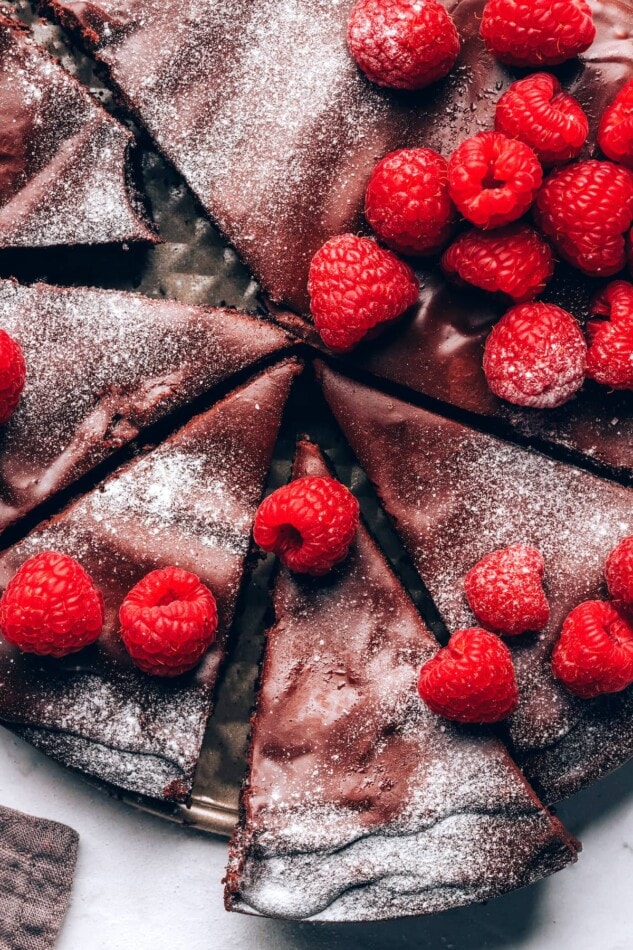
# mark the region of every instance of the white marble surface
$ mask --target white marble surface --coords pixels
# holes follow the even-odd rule
[[[58,945],[59,950],[327,950],[372,950],[395,948],[426,950],[626,950],[633,948],[633,763],[560,807],[559,813],[572,832],[582,838],[585,848],[577,865],[540,884],[479,907],[467,908],[430,918],[376,925],[327,926],[259,920],[224,913],[220,881],[224,869],[226,843],[137,812],[106,797],[0,728],[0,803],[29,813],[65,822],[79,831],[81,838],[79,860],[71,907]]]

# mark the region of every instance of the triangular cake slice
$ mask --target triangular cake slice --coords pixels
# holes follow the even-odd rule
[[[301,366],[291,359],[269,369],[192,421],[155,449],[124,468],[0,556],[0,589],[4,587],[25,559],[48,548],[72,555],[85,567],[103,593],[106,607],[105,631],[96,645],[63,661],[44,661],[18,652],[4,642],[0,647],[0,718],[60,761],[121,787],[150,796],[183,800],[188,796],[233,616],[248,549],[253,517],[261,497],[289,389]],[[219,612],[218,636],[199,668],[171,682],[153,678],[135,670],[119,638],[118,609],[128,590],[150,570],[169,565],[180,566],[197,574],[216,596]]]
[[[292,345],[291,337],[267,321],[232,310],[198,308],[121,292],[43,285],[23,286],[11,281],[0,281],[0,326],[21,343],[27,366],[27,383],[20,404],[8,424],[0,429],[0,530],[107,457],[138,434],[142,428],[255,363]]]
[[[131,183],[129,156],[134,140],[130,132],[107,113],[76,79],[70,75],[36,43],[26,26],[0,13],[0,248],[103,244],[117,242],[156,242],[157,235],[145,215]]]
[[[307,283],[309,263],[316,250],[333,234],[363,229],[364,188],[378,159],[396,148],[427,145],[447,156],[468,136],[493,127],[498,96],[520,75],[503,66],[485,50],[479,31],[485,0],[444,0],[461,36],[461,54],[449,77],[418,94],[401,95],[366,82],[346,49],[345,30],[352,1],[299,0],[275,5],[266,0],[218,0],[211,5],[191,0],[91,0],[41,0],[66,24],[74,27],[110,73],[127,102],[186,180],[273,299],[301,313],[308,313]],[[554,443],[610,468],[632,473],[633,398],[588,383],[579,398],[554,412],[519,411],[492,396],[481,368],[483,342],[501,311],[482,294],[451,288],[437,269],[426,267],[419,272],[423,287],[420,306],[388,333],[351,356],[359,366],[396,383],[488,417],[545,443]],[[596,129],[605,107],[633,73],[633,10],[628,0],[590,0],[598,35],[588,52],[559,71],[565,88],[577,97],[590,118],[590,133],[583,157],[597,154]],[[564,275],[547,290],[548,298],[582,318],[597,284],[576,272],[569,282]],[[313,326],[304,320],[304,334],[314,340]]]
[[[581,602],[605,596],[603,573],[607,553],[625,536],[633,534],[633,491],[531,451],[505,442],[342,377],[327,367],[320,367],[324,395],[361,464],[379,494],[450,631],[475,624],[463,592],[463,576],[484,554],[518,541],[534,544],[546,560],[546,587],[551,607],[550,622],[542,633],[508,639],[516,662],[521,704],[509,723],[514,751],[532,783],[548,803],[570,794],[626,760],[633,754],[633,691],[589,701],[574,699],[552,676],[549,659],[566,615]]]
[[[331,921],[370,920],[429,913],[488,898],[539,879],[576,859],[577,844],[542,806],[499,740],[437,720],[416,696],[418,667],[439,648],[365,528],[361,526],[349,557],[331,578],[319,583],[282,572],[275,587],[276,626],[269,632],[256,711],[253,716],[249,776],[241,797],[240,820],[231,845],[226,894],[227,909],[271,916]],[[300,443],[293,476],[329,474],[323,459],[313,444]]]

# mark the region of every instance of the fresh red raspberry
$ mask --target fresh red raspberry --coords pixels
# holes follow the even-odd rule
[[[463,282],[493,293],[501,293],[518,302],[531,300],[541,293],[553,275],[554,261],[550,247],[538,232],[527,225],[515,224],[502,229],[485,232],[473,229],[460,235],[444,254],[441,261],[442,268],[447,275],[458,283]]]
[[[359,525],[359,506],[356,499],[347,488],[333,478],[309,476],[297,479],[273,492],[259,507],[254,524],[254,540],[264,550],[274,552],[286,567],[295,572],[319,576],[324,575],[346,557]]]
[[[540,631],[548,622],[550,609],[542,584],[545,566],[542,554],[535,548],[520,543],[489,553],[467,573],[464,583],[467,600],[478,621],[493,630],[506,635],[515,635],[530,631]]]
[[[522,142],[510,139],[498,132],[483,132],[464,141],[451,156],[448,167],[450,196],[463,216],[480,228],[495,228],[515,221],[529,209],[542,183],[542,168],[533,150]]]
[[[484,9],[481,27],[481,33],[489,51],[505,64],[521,67],[528,66],[536,67],[557,65],[586,51],[594,40],[596,32],[590,7],[584,0],[489,0]]]
[[[401,149],[388,155],[377,165],[370,179],[366,194],[365,213],[368,221],[380,239],[400,253],[428,255],[438,251],[447,244],[453,233],[457,217],[455,208],[448,194],[448,167],[445,159],[430,148]]]
[[[612,276],[626,265],[626,233],[633,222],[633,172],[606,161],[589,160],[554,171],[545,181],[538,195],[535,208],[536,219],[542,230],[552,241],[562,257],[590,276]]]
[[[508,716],[515,710],[518,703],[518,691],[511,654],[506,645],[496,636],[480,628],[471,628],[454,632],[447,646],[439,651],[436,656],[423,665],[418,679],[418,694],[433,712],[446,718],[463,723],[491,723],[500,721]]]
[[[609,593],[612,598],[627,605],[633,605],[633,535],[622,540],[608,556],[605,569],[605,576]]]
[[[591,320],[586,327],[589,340],[589,346],[587,358],[587,376],[597,382],[617,390],[633,390],[633,285],[625,281],[614,281],[606,287],[593,303],[592,315],[608,319]]]
[[[163,677],[175,677],[195,668],[215,638],[218,624],[218,615],[215,597],[196,575],[177,567],[167,567],[149,572],[129,591],[120,608],[119,617],[123,642],[136,666],[146,673]]]
[[[74,653],[95,642],[101,634],[104,621],[104,607],[102,595],[84,569],[72,557],[52,551],[45,551],[34,556],[23,563],[7,586],[0,602],[0,628],[5,638],[24,652],[52,656],[58,658]]]
[[[419,284],[411,268],[390,252],[381,248],[371,239],[345,234],[330,239],[314,256],[310,268],[308,288],[311,299],[311,310],[317,330],[326,345],[334,350],[343,351],[352,348],[379,324],[396,319],[418,300]]]
[[[563,682],[569,691],[582,698],[590,698],[606,693],[619,692],[633,683],[633,625],[618,608],[610,603],[601,601],[588,601],[575,608],[564,622],[560,638],[554,649],[552,657],[552,668],[555,677]]]
[[[542,164],[549,165],[564,163],[578,156],[588,136],[589,126],[587,117],[577,100],[562,90],[558,79],[547,73],[535,73],[512,84],[497,103],[495,129],[511,138],[519,139],[531,147]]]
[[[0,330],[0,424],[4,424],[8,421],[18,404],[24,387],[26,375],[26,368],[22,350],[18,343],[9,336],[4,330]]]
[[[538,408],[554,408],[563,404],[573,397],[584,383],[587,349],[580,327],[569,313],[555,305],[537,302],[519,305],[509,310],[494,328],[486,341],[483,366],[488,384],[495,395],[517,405]]]
[[[603,152],[611,159],[633,169],[633,79],[625,84],[605,111],[600,124],[598,134],[598,142]]]
[[[358,0],[350,15],[347,34],[349,49],[357,64],[370,80],[380,85],[394,88],[414,90],[423,88],[447,75],[453,67],[460,50],[459,36],[453,22],[443,5],[435,0]]]

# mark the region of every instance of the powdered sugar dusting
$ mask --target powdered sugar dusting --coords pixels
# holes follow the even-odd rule
[[[606,596],[603,574],[607,554],[624,537],[633,533],[633,492],[523,448],[502,441],[332,376],[326,378],[326,392],[364,468],[377,487],[450,631],[477,623],[466,602],[463,583],[467,571],[487,553],[518,542],[538,547],[545,560],[544,586],[551,606],[550,622],[541,633],[523,635],[508,641],[514,655],[520,694],[520,706],[510,721],[513,746],[519,756],[534,760],[529,773],[550,800],[583,782],[583,775],[594,777],[609,761],[622,760],[633,750],[628,696],[615,697],[608,718],[614,727],[599,767],[596,761],[597,746],[591,735],[605,717],[604,704],[576,700],[552,677],[550,655],[566,615],[581,602]],[[558,758],[559,773],[542,762],[549,752],[556,759],[556,744],[569,735],[569,744],[564,757]],[[394,456],[401,461],[396,470],[392,463]]]
[[[151,795],[184,798],[190,790],[214,688],[238,594],[254,516],[262,492],[284,403],[296,366],[288,362],[265,373],[195,419],[160,446],[124,468],[7,551],[0,557],[0,587],[4,587],[25,559],[48,548],[72,555],[84,566],[105,598],[105,628],[95,646],[52,666],[21,655],[6,644],[0,644],[1,717],[29,729],[29,738],[63,761],[129,789]],[[214,594],[218,602],[219,632],[199,667],[190,674],[170,681],[153,680],[135,670],[120,640],[118,614],[124,596],[148,571],[173,564],[195,572]],[[250,428],[256,404],[260,406],[259,427]]]
[[[308,583],[283,573],[274,594],[279,623],[269,634],[257,711],[253,724],[251,771],[242,802],[243,818],[230,855],[228,901],[239,909],[271,915],[323,919],[378,919],[396,913],[422,913],[489,896],[553,869],[542,853],[545,846],[558,850],[557,867],[572,859],[559,828],[541,808],[501,744],[489,734],[458,727],[433,715],[417,696],[416,682],[420,664],[434,654],[438,647],[362,526],[350,556],[327,583]],[[314,449],[302,445],[300,459],[310,456],[314,475]]]
[[[0,281],[0,323],[23,347],[27,368],[26,388],[18,408],[1,435],[0,472],[2,476],[0,523],[9,521],[132,438],[141,426],[153,421],[250,364],[286,344],[286,336],[271,325],[245,315],[223,310],[210,311],[113,291],[52,288],[45,285],[21,286],[9,281]]]
[[[0,184],[0,246],[8,247],[88,244],[155,239],[143,217],[127,184],[127,155],[133,141],[131,134],[107,114],[89,94],[33,41],[29,35],[3,16],[0,22],[0,91],[5,125],[9,130],[3,141],[5,156]]]

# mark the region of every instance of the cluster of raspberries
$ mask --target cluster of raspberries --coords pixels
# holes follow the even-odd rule
[[[550,608],[543,586],[545,560],[536,548],[521,543],[487,554],[467,574],[464,581],[466,599],[476,618],[483,626],[456,631],[446,646],[422,667],[417,685],[420,696],[434,712],[456,721],[467,723],[491,723],[507,718],[517,707],[519,696],[511,652],[498,635],[513,637],[530,631],[538,632],[548,624]],[[606,560],[605,577],[610,600],[587,601],[574,608],[565,620],[551,659],[553,674],[575,695],[587,699],[624,690],[633,684],[633,536],[621,541]]]
[[[77,652],[95,643],[102,634],[104,625],[104,603],[102,594],[84,568],[73,557],[54,551],[43,551],[24,562],[9,583],[0,601],[0,630],[5,639],[25,652],[58,658]],[[218,614],[215,597],[196,575],[177,567],[166,567],[147,573],[127,594],[119,610],[120,634],[124,645],[137,667],[149,674],[165,677],[175,677],[188,671],[197,665],[215,638],[218,625]]]
[[[441,256],[442,271],[455,283],[476,287],[513,305],[488,336],[483,369],[494,394],[518,405],[552,409],[573,398],[587,377],[612,389],[633,389],[633,285],[619,279],[596,298],[585,335],[571,313],[549,303],[535,302],[553,276],[556,255],[589,276],[612,277],[633,263],[633,80],[624,86],[602,116],[597,137],[604,159],[578,160],[589,134],[589,122],[578,101],[562,89],[555,76],[539,70],[513,83],[497,102],[495,128],[463,141],[448,160],[429,148],[407,148],[389,154],[376,166],[366,190],[365,215],[379,241],[346,233],[330,239],[313,257],[308,286],[314,320],[325,344],[338,352],[352,348],[383,324],[399,317],[419,299],[419,283],[411,267],[396,255]],[[448,74],[459,53],[459,37],[451,17],[437,0],[359,0],[349,18],[348,43],[355,60],[373,82],[398,89],[418,89]],[[596,35],[590,9],[583,0],[488,0],[480,29],[488,50],[507,65],[541,68],[558,64],[587,50]]]

